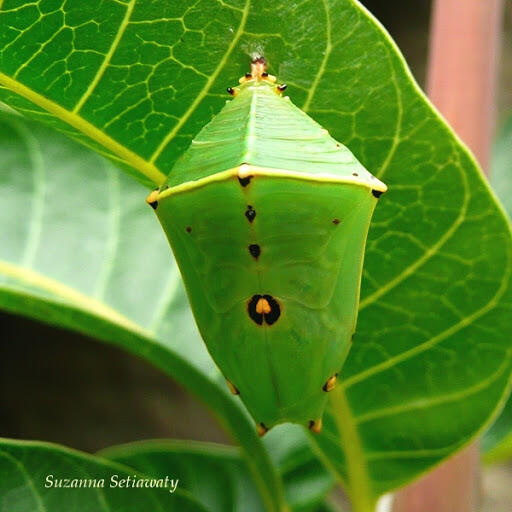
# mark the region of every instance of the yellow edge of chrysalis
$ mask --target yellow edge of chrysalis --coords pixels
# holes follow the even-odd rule
[[[377,178],[373,178],[371,182],[363,182],[359,178],[350,176],[342,177],[332,174],[317,174],[319,175],[307,174],[283,169],[260,167],[247,164],[241,165],[197,180],[186,182],[176,186],[168,188],[158,193],[157,200],[161,200],[172,195],[186,192],[209,184],[215,182],[223,181],[233,177],[244,178],[258,176],[264,176],[277,178],[281,177],[306,181],[347,184],[363,187],[381,192],[387,192],[387,186]]]

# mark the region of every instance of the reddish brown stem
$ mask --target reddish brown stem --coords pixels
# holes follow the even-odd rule
[[[434,0],[428,75],[428,94],[433,102],[463,140],[471,149],[484,169],[488,169],[491,140],[495,123],[495,91],[497,71],[497,58],[500,38],[503,9],[502,0]],[[474,512],[478,507],[479,451],[476,442],[415,483],[396,493],[393,512]]]
[[[479,452],[477,442],[468,448],[449,460],[421,479],[398,492],[394,498],[393,512],[476,512],[479,493]]]
[[[476,156],[483,168],[487,169],[490,149],[495,120],[495,96],[497,69],[497,59],[500,40],[503,11],[503,0],[435,0],[434,5],[431,33],[430,54],[428,70],[428,93],[430,98],[455,130]]]

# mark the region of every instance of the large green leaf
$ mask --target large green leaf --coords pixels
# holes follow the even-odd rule
[[[170,2],[166,0],[93,0],[85,3],[81,0],[44,0],[32,2],[5,0],[0,5],[0,84],[9,89],[0,91],[0,98],[19,109],[60,128],[109,155],[147,183],[163,181],[173,162],[189,142],[190,138],[224,101],[225,76],[220,76],[226,65],[227,76],[237,78],[247,59],[237,65],[229,58],[241,54],[242,37],[250,26],[251,5],[249,0],[237,0],[226,2],[186,0]]]
[[[205,512],[210,509],[205,507],[190,494],[177,486],[172,494],[169,488],[119,487],[119,483],[129,477],[140,482],[152,477],[126,466],[48,443],[14,441],[0,438],[0,486],[1,508],[7,512],[68,512],[72,511],[137,512],[144,510],[159,510],[183,512]],[[179,479],[180,475],[168,468],[168,472],[154,477],[159,478]],[[78,487],[79,481],[83,481],[82,487]]]
[[[488,423],[506,397],[510,384],[511,241],[509,225],[494,201],[472,157],[433,110],[414,83],[397,49],[376,21],[354,0],[305,1],[299,4],[277,0],[216,2],[212,0],[173,2],[158,0],[88,2],[86,10],[79,0],[31,2],[4,0],[0,34],[0,98],[15,108],[83,138],[129,164],[149,179],[160,180],[158,170],[167,172],[195,133],[224,102],[221,91],[247,69],[247,53],[263,49],[273,71],[289,84],[291,98],[325,126],[333,136],[346,144],[370,170],[386,182],[391,190],[381,199],[368,240],[358,332],[335,397],[335,410],[341,416],[339,437],[333,418],[326,418],[325,432],[319,439],[319,453],[344,481],[358,508],[371,506],[376,496],[408,481],[463,446]]]
[[[32,316],[46,322],[76,330],[117,345],[151,361],[208,404],[221,423],[242,446],[244,456],[269,510],[279,510],[282,505],[282,490],[276,472],[255,432],[253,423],[237,401],[232,398],[207,352],[195,328],[176,266],[168,249],[166,240],[150,209],[144,202],[145,189],[92,152],[37,124],[0,112],[0,306],[9,311]]]
[[[335,131],[354,150],[366,166],[387,183],[390,189],[377,208],[368,243],[357,332],[337,390],[332,394],[331,409],[325,420],[324,432],[316,438],[320,456],[343,480],[357,510],[370,510],[377,496],[408,482],[466,445],[490,423],[504,403],[511,386],[511,364],[512,248],[510,226],[474,159],[424,97],[391,42],[369,17],[359,17],[359,28],[365,24],[368,34],[342,48],[344,53],[359,49],[360,65],[358,84],[371,83],[347,109],[345,99],[351,97],[345,90],[339,97],[340,108],[331,99],[319,98],[311,110],[326,126],[342,108],[354,120]],[[332,74],[338,84],[348,81],[347,70]],[[365,60],[363,49],[371,47],[375,54]]]
[[[491,172],[491,183],[498,196],[501,200],[510,218],[512,218],[512,117],[510,117],[501,132],[494,145]],[[487,462],[497,462],[507,460],[512,458],[512,398],[509,398],[500,416],[492,426],[485,434],[482,441],[482,448],[484,452],[484,460]]]

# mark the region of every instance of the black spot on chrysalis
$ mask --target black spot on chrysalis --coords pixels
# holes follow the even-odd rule
[[[256,306],[258,302],[261,297],[261,295],[254,295],[250,300],[248,304],[248,313],[251,319],[258,325],[262,325],[263,323],[263,314],[261,313],[257,313],[256,308]]]
[[[246,74],[245,72],[245,77],[246,79],[250,79],[252,78],[252,74],[248,72]]]
[[[287,84],[280,84],[282,85],[278,85],[277,88],[280,92],[282,92],[287,89]]]
[[[271,325],[277,321],[280,315],[280,308],[279,304],[272,296],[268,295],[264,295],[263,298],[267,300],[271,308],[270,313],[264,314],[264,318],[267,324]]]
[[[231,95],[234,95],[234,89],[232,87],[228,87],[227,89],[227,93]]]
[[[155,201],[151,202],[148,203],[155,211],[158,205],[158,201]]]
[[[376,190],[373,189],[372,192],[373,196],[377,198],[379,198],[382,194],[384,192]]]
[[[269,73],[268,75],[268,72],[264,72],[260,75],[264,78],[268,77]]]
[[[280,317],[281,309],[278,301],[269,295],[253,295],[248,303],[248,313],[251,319],[258,325],[262,325],[264,320],[266,324],[271,325],[275,323],[278,319]],[[265,306],[269,308],[269,312],[258,312],[259,305],[262,305],[262,301]]]
[[[252,244],[248,246],[248,249],[251,255],[256,259],[258,258],[261,252],[260,246],[256,244]]]
[[[340,222],[341,221],[337,218],[336,218],[332,220],[333,224],[338,225]]]
[[[239,182],[242,187],[246,187],[250,182],[253,177],[254,176],[249,176],[245,177],[238,177]]]
[[[253,222],[256,216],[256,212],[251,205],[248,205],[245,215],[248,221],[251,223]]]

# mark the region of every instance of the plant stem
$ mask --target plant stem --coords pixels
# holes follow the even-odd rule
[[[372,491],[364,454],[360,438],[355,425],[353,421],[350,409],[344,389],[338,385],[330,392],[330,401],[345,456],[348,476],[348,487],[347,492],[350,498],[354,512],[375,512],[376,506],[376,499]]]
[[[503,9],[502,0],[435,0],[432,21],[428,75],[428,92],[431,99],[459,135],[470,147],[484,169],[488,166],[491,139],[494,127],[494,109],[497,60]],[[479,454],[479,444],[475,443],[418,481],[396,494],[393,512],[474,512],[478,506]]]

